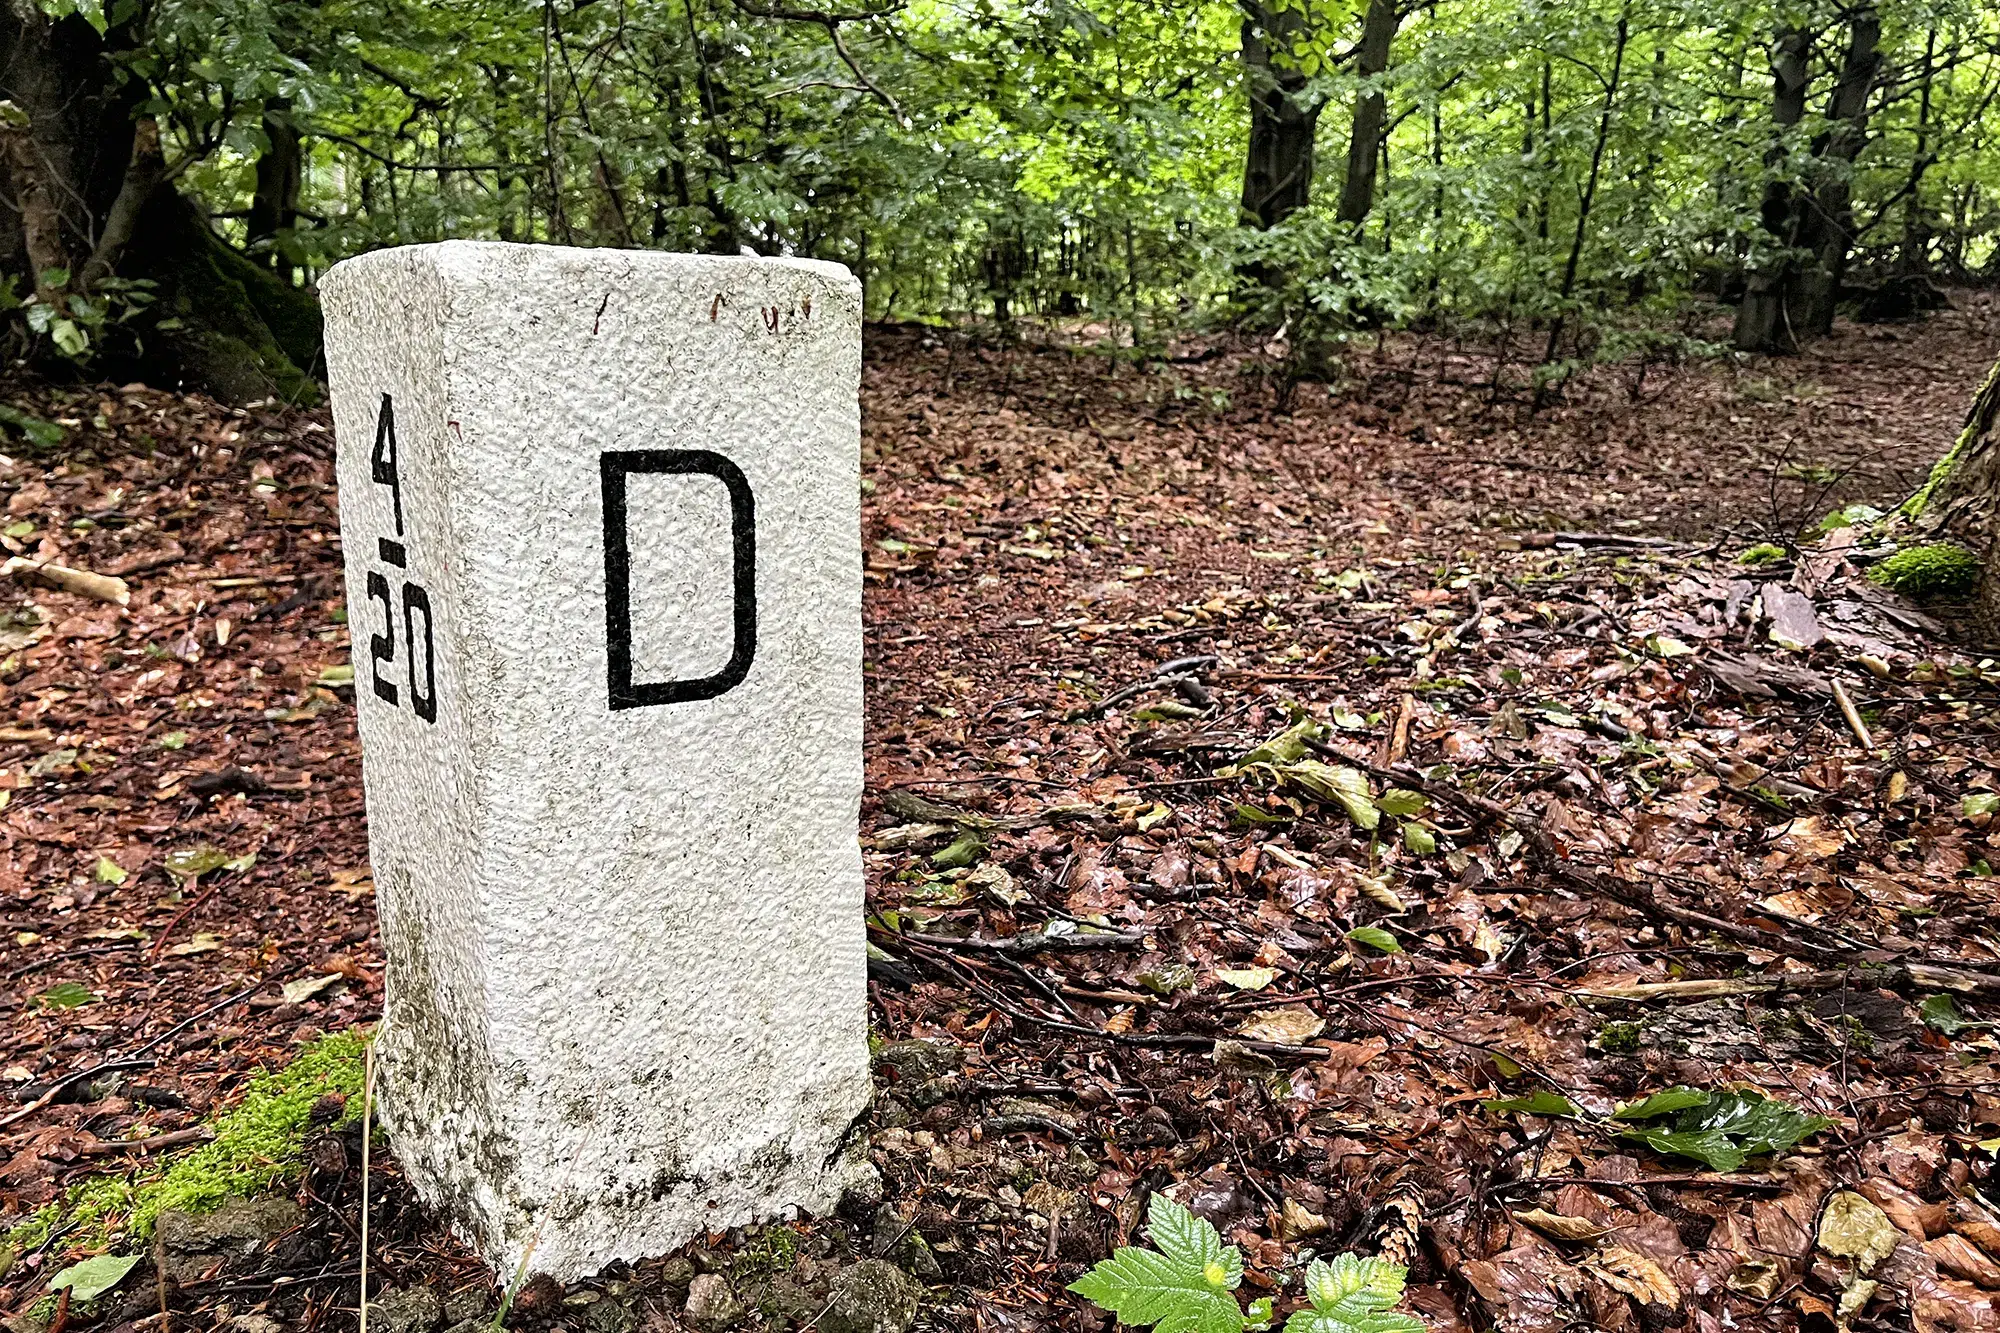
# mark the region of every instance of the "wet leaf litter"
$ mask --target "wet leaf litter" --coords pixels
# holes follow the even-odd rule
[[[1870,383],[1859,331],[1792,365],[1792,402],[1741,398],[1724,371],[1691,370],[1636,407],[1614,382],[1534,419],[1466,400],[1475,354],[1397,343],[1409,371],[1278,417],[1228,356],[1183,371],[895,330],[873,334],[866,380],[869,943],[880,1098],[870,1131],[885,1190],[830,1220],[723,1236],[509,1316],[570,1324],[600,1304],[685,1321],[693,1288],[775,1328],[805,1323],[785,1302],[864,1258],[883,1258],[933,1287],[923,1318],[938,1327],[1101,1327],[1069,1287],[1120,1246],[1160,1245],[1146,1221],[1157,1201],[1179,1205],[1240,1255],[1242,1304],[1268,1296],[1277,1318],[1313,1309],[1311,1273],[1343,1253],[1409,1265],[1398,1309],[1438,1327],[1650,1327],[1664,1315],[1786,1328],[1812,1317],[1982,1328],[2000,1225],[1986,1207],[1999,1113],[1993,1059],[1994,671],[1926,605],[1888,593],[1820,533],[1772,562],[1736,558],[1774,527],[1768,474],[1804,445],[1878,502],[1950,437],[1988,307],[1972,304]],[[155,1136],[200,1129],[258,1067],[375,1016],[379,993],[324,429],[309,413],[230,410],[136,389],[89,400],[95,456],[59,471],[19,448],[6,482],[25,557],[125,580],[127,607],[18,573],[8,783],[11,1113],[57,1094],[3,1135],[5,1205],[21,1217]],[[174,1297],[187,1310],[318,1283],[274,1310],[335,1320],[359,1159],[354,1129],[330,1119],[295,1182],[316,1250],[227,1260]],[[386,1263],[497,1300],[480,1271],[394,1188],[379,1180]],[[2,1279],[10,1312],[76,1262],[60,1238]],[[795,1233],[805,1266],[752,1272],[775,1230]],[[1570,470],[1511,468],[1532,449]]]

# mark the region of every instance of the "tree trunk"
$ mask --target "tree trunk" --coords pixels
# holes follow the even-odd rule
[[[1805,205],[1799,244],[1810,252],[1810,262],[1794,272],[1796,292],[1790,305],[1799,329],[1812,336],[1830,335],[1853,239],[1851,168],[1867,138],[1867,102],[1880,68],[1881,19],[1872,6],[1858,12],[1850,22],[1848,47],[1827,110],[1829,126],[1813,147],[1820,183]]]
[[[116,57],[142,43],[133,21],[114,25],[102,37],[79,17],[49,20],[31,0],[0,0],[0,122],[0,173],[22,216],[0,210],[0,270],[67,315],[71,296],[92,295],[115,303],[124,298],[109,278],[150,281],[154,310],[137,321],[139,340],[118,343],[120,325],[107,325],[90,351],[96,371],[177,387],[202,388],[233,400],[278,395],[297,401],[317,399],[318,385],[309,372],[319,355],[319,316],[314,300],[223,242],[195,207],[173,189],[154,121],[138,115],[144,84],[117,76]],[[37,347],[49,365],[64,365],[47,348]]]
[[[1318,105],[1307,103],[1304,96],[1309,81],[1290,58],[1291,45],[1306,31],[1306,15],[1300,7],[1274,10],[1255,0],[1248,0],[1240,37],[1249,93],[1250,127],[1241,201],[1245,219],[1266,230],[1308,203],[1313,171],[1313,151]]]
[[[1792,267],[1789,256],[1781,253],[1750,274],[1736,317],[1733,338],[1738,350],[1757,352],[1784,352],[1796,350],[1796,341],[1785,305]],[[1775,168],[1787,155],[1782,136],[1803,118],[1809,84],[1810,37],[1804,27],[1788,26],[1778,29],[1771,62],[1773,78],[1773,141],[1765,156],[1766,168]],[[1765,186],[1760,212],[1768,243],[1787,251],[1796,243],[1797,233],[1793,194],[1790,184],[1773,171]]]
[[[272,397],[309,404],[321,396],[316,374],[321,356],[321,318],[316,299],[221,239],[195,204],[164,183],[147,200],[125,269],[157,283],[158,311],[178,322],[176,329],[146,331],[141,353],[132,359],[132,371],[161,387],[199,389],[231,403]]]
[[[1579,196],[1577,218],[1558,294],[1559,306],[1551,324],[1543,359],[1545,365],[1556,361],[1566,327],[1569,303],[1574,295],[1588,226],[1615,115],[1624,59],[1630,39],[1630,9],[1629,3],[1616,24],[1613,62],[1605,91],[1586,182]],[[1544,381],[1537,386],[1536,403],[1539,407],[1545,400],[1551,381]]]
[[[2000,362],[1996,362],[1973,400],[1960,435],[1933,470],[1925,485],[1903,505],[1902,512],[1925,523],[1966,533],[1986,546],[1986,555],[1977,597],[1978,617],[1987,632],[2000,635]]]
[[[1920,100],[1910,172],[1904,188],[1904,231],[1899,246],[1897,271],[1904,279],[1915,280],[1928,273],[1930,266],[1930,244],[1933,232],[1923,196],[1923,177],[1935,159],[1931,146],[1931,128],[1936,57],[1937,29],[1933,26],[1928,30],[1920,84]]]
[[[1355,104],[1347,158],[1347,171],[1337,213],[1342,223],[1359,224],[1367,218],[1373,203],[1380,142],[1386,114],[1386,96],[1380,87],[1372,83],[1361,92]],[[1357,72],[1363,79],[1374,80],[1387,70],[1393,40],[1400,18],[1396,0],[1371,0],[1365,15],[1361,40],[1357,53]]]
[[[248,249],[265,260],[288,281],[296,268],[288,251],[291,231],[297,222],[303,170],[302,142],[291,118],[290,99],[274,98],[267,102],[260,122],[269,146],[258,158],[255,174],[255,189],[247,220]]]

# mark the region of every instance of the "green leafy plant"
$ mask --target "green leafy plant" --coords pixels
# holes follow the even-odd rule
[[[1401,1266],[1378,1259],[1341,1254],[1329,1263],[1314,1260],[1308,1265],[1305,1282],[1311,1308],[1294,1313],[1286,1322],[1287,1333],[1422,1333],[1426,1326],[1419,1318],[1393,1311],[1403,1292],[1406,1270]]]
[[[1981,561],[1971,550],[1953,543],[1937,543],[1903,549],[1871,568],[1868,573],[1870,580],[1896,591],[1918,597],[1967,595],[1977,586]]]
[[[1551,1117],[1583,1118],[1585,1112],[1567,1097],[1545,1090],[1539,1090],[1528,1096],[1488,1100],[1482,1103],[1486,1110],[1503,1113],[1517,1113]]]
[[[1244,1310],[1235,1294],[1243,1275],[1242,1257],[1236,1247],[1225,1247],[1214,1227],[1164,1195],[1154,1194],[1148,1208],[1148,1228],[1156,1250],[1124,1246],[1069,1287],[1130,1326],[1155,1326],[1159,1333],[1238,1333],[1270,1326],[1273,1301],[1260,1297]],[[1393,1312],[1404,1288],[1405,1268],[1382,1260],[1345,1254],[1325,1263],[1316,1259],[1308,1265],[1305,1285],[1311,1307],[1292,1313],[1285,1326],[1287,1333],[1423,1333],[1425,1325],[1414,1317]]]
[[[1834,1124],[1832,1120],[1800,1110],[1784,1102],[1751,1090],[1715,1092],[1675,1087],[1619,1109],[1612,1118],[1633,1124],[1618,1136],[1630,1142],[1643,1143],[1665,1154],[1697,1160],[1715,1171],[1734,1171],[1752,1156],[1786,1150]]]
[[[1214,1226],[1157,1192],[1150,1200],[1147,1225],[1156,1250],[1124,1246],[1069,1287],[1129,1325],[1156,1325],[1160,1333],[1242,1333],[1246,1320],[1233,1292],[1242,1282],[1242,1257],[1236,1247],[1224,1247]]]
[[[76,1301],[87,1302],[115,1288],[140,1261],[140,1255],[121,1256],[106,1254],[85,1260],[62,1270],[49,1282],[49,1290],[58,1291],[67,1287]]]
[[[42,1008],[67,1010],[78,1008],[98,1001],[100,997],[78,982],[62,982],[48,988],[38,998]]]
[[[1919,1017],[1926,1027],[1946,1037],[1954,1036],[1963,1031],[1991,1028],[1994,1024],[1972,1020],[1959,1010],[1953,998],[1947,994],[1938,994],[1926,998],[1919,1007]]]
[[[1485,1101],[1482,1105],[1490,1111],[1574,1118],[1614,1132],[1624,1141],[1644,1144],[1664,1154],[1689,1158],[1718,1171],[1734,1171],[1750,1157],[1788,1149],[1835,1123],[1753,1090],[1710,1091],[1682,1086],[1666,1089],[1616,1109],[1608,1122],[1596,1119],[1564,1096],[1543,1089],[1528,1096]]]
[[[5,404],[0,404],[0,424],[12,428],[29,445],[43,449],[52,449],[62,444],[67,434],[63,427]],[[27,533],[9,533],[16,536],[25,536]],[[34,531],[31,524],[27,531]]]
[[[1346,939],[1384,953],[1401,953],[1402,949],[1395,936],[1383,928],[1375,926],[1361,926],[1347,932]]]
[[[1834,510],[1823,516],[1818,526],[1819,532],[1826,533],[1842,527],[1866,528],[1886,518],[1885,512],[1870,505],[1855,503]]]

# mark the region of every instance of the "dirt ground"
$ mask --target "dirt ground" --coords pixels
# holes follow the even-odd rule
[[[724,1274],[752,1326],[797,1327],[841,1264],[878,1253],[927,1281],[926,1327],[1103,1330],[1107,1321],[1061,1288],[1136,1232],[1148,1196],[1167,1190],[1244,1249],[1247,1288],[1295,1306],[1305,1258],[1351,1248],[1411,1264],[1410,1307],[1440,1329],[1829,1328],[1866,1280],[1852,1328],[2000,1329],[2000,1223],[1990,1211],[2000,1095],[1992,1037],[1919,1006],[1949,990],[1959,1020],[2000,1016],[1994,665],[1941,607],[1910,604],[1861,577],[1874,553],[1813,531],[1836,504],[1896,502],[1945,447],[2000,344],[2000,301],[1968,292],[1928,324],[1850,328],[1795,360],[1600,373],[1542,412],[1500,393],[1482,350],[1411,337],[1355,349],[1342,387],[1303,386],[1283,413],[1254,353],[1210,347],[1144,366],[1064,344],[996,346],[928,329],[871,329],[864,381],[868,875],[882,1198],[785,1231],[727,1235],[566,1294],[530,1288],[512,1322],[612,1332],[679,1325],[694,1275]],[[139,1169],[193,1138],[255,1068],[378,1015],[381,995],[325,415],[274,408],[239,410],[132,386],[20,390],[8,400],[67,429],[59,450],[18,445],[0,478],[14,551],[127,579],[129,607],[25,583],[5,587],[0,989],[0,1221],[19,1221],[92,1173]],[[349,1132],[308,1164],[302,1236],[161,1291],[183,1317],[342,1328],[353,1321],[357,1139]],[[1669,1088],[1755,1090],[1828,1123],[1724,1166],[1678,1151],[1668,1124],[1607,1120],[1614,1106]],[[462,1292],[466,1319],[493,1304],[485,1271],[412,1206],[387,1162],[375,1190],[387,1280]],[[1872,1264],[1816,1247],[1827,1209],[1857,1191],[1894,1227]],[[0,1275],[0,1311],[25,1310],[76,1241],[57,1236]],[[1766,539],[1791,549],[1756,567],[1733,557]]]

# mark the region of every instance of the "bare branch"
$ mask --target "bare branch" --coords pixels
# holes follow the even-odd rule
[[[870,91],[888,107],[899,123],[906,129],[910,127],[911,122],[894,97],[874,82],[848,51],[842,40],[837,24],[829,24],[827,28],[828,34],[837,53],[855,75]]]
[[[880,9],[839,13],[824,11],[787,9],[774,5],[761,7],[748,0],[733,0],[739,9],[756,16],[788,22],[813,23],[825,29],[838,56],[863,85],[862,91],[870,93],[888,108],[902,127],[909,128],[912,122],[895,98],[870,77],[849,51],[840,34],[840,24],[884,18],[905,8],[906,0],[901,0]]]

